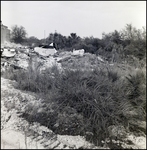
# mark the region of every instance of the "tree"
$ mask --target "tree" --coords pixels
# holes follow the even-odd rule
[[[54,35],[53,43],[56,43],[56,49],[61,49],[65,47],[64,44],[64,39],[63,41],[64,37],[59,33],[55,32]]]
[[[49,44],[54,42],[54,34],[52,33],[51,32],[47,38],[46,37],[46,42]]]
[[[27,38],[27,45],[33,47],[37,46],[41,44],[39,39],[34,36],[30,36],[32,37]]]
[[[74,46],[74,45],[79,43],[80,41],[80,37],[76,35],[78,34],[74,33],[70,33],[70,38],[71,36],[70,41],[71,39],[71,45]]]
[[[127,24],[125,28],[122,32],[123,42],[125,55],[132,55],[140,59],[140,60],[144,58],[145,56],[146,58],[146,33],[145,28],[141,29],[137,29],[130,24]]]
[[[19,27],[16,25],[12,27],[11,38],[11,39],[14,43],[18,43],[23,44],[21,43],[25,42],[27,33],[26,32],[25,28],[22,26]]]

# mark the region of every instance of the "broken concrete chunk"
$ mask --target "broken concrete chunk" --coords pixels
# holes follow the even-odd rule
[[[45,56],[53,55],[57,52],[56,49],[52,48],[45,48],[39,47],[35,47],[34,50],[36,52],[40,55]]]
[[[71,54],[75,56],[76,55],[83,56],[85,51],[84,49],[79,49],[81,50],[73,50],[73,54]]]
[[[14,57],[16,53],[15,49],[10,49],[4,48],[2,53],[2,57]]]

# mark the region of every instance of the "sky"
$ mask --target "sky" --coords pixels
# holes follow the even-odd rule
[[[86,37],[90,37],[92,36],[96,38],[102,38],[102,32],[109,33],[115,30],[119,31],[125,28],[126,24],[131,24],[138,29],[141,29],[142,27],[146,27],[146,1],[1,1],[1,18],[2,24],[6,26],[10,29],[15,25],[24,27],[27,33],[27,37],[34,36],[40,39],[46,38],[50,33],[54,33],[56,32],[61,34],[64,36],[68,36],[72,33],[75,33],[82,38]]]

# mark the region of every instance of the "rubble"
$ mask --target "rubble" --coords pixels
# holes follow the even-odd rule
[[[45,56],[53,55],[57,52],[56,51],[55,49],[49,49],[48,47],[48,49],[37,47],[35,47],[34,50],[36,52],[40,55]]]
[[[71,58],[72,54],[72,52],[64,51],[65,52],[61,52],[57,55],[59,56],[54,59],[58,62],[66,61],[64,60]]]
[[[21,44],[12,43],[7,41],[5,41],[4,44],[1,44],[1,48],[8,47],[12,47],[10,48],[14,47],[12,48],[17,48],[21,47]]]
[[[6,57],[11,58],[9,57],[14,57],[16,53],[15,49],[5,48],[4,47],[1,57]]]
[[[75,55],[82,56],[83,56],[85,51],[84,49],[76,50],[74,48],[72,55],[77,56]]]
[[[24,48],[5,48],[1,49],[2,56],[1,54],[1,56],[3,59],[1,63],[2,68],[0,68],[4,71],[6,67],[13,67],[15,69],[23,69],[27,70],[30,65],[34,70],[39,67],[39,70],[42,71],[49,67],[53,67],[51,66],[56,65],[60,70],[62,69],[61,64],[57,62],[57,61],[53,56],[47,57],[43,54],[44,55],[40,55],[43,51],[39,54],[32,50]],[[50,49],[47,49],[44,51],[48,51]],[[52,50],[55,51],[55,49]],[[45,49],[44,47],[43,49]]]
[[[40,55],[45,56],[50,56],[54,55],[57,51],[56,50],[53,46],[53,43],[49,44],[51,45],[43,45],[40,47],[36,47],[35,46],[34,51]]]
[[[61,63],[57,62],[53,57],[51,57],[45,60],[44,61],[44,62],[41,68],[40,67],[40,71],[42,71],[49,67],[51,67],[55,65],[55,67],[56,65],[61,72],[62,70],[62,68]]]

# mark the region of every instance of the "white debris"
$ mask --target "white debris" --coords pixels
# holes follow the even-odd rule
[[[15,49],[13,48],[9,50],[12,52],[15,52]]]
[[[9,49],[5,48],[3,50],[2,57],[11,57],[15,56],[16,52],[15,50],[11,51]]]
[[[47,48],[35,47],[34,50],[36,52],[40,55],[45,56],[53,55],[57,52],[55,48]]]
[[[96,57],[99,58],[97,59],[101,61],[104,62],[104,61],[100,56]]]
[[[50,46],[53,46],[53,43],[51,43]]]
[[[73,54],[71,55],[76,55],[83,56],[85,51],[84,49],[79,49],[81,50],[73,50]]]

